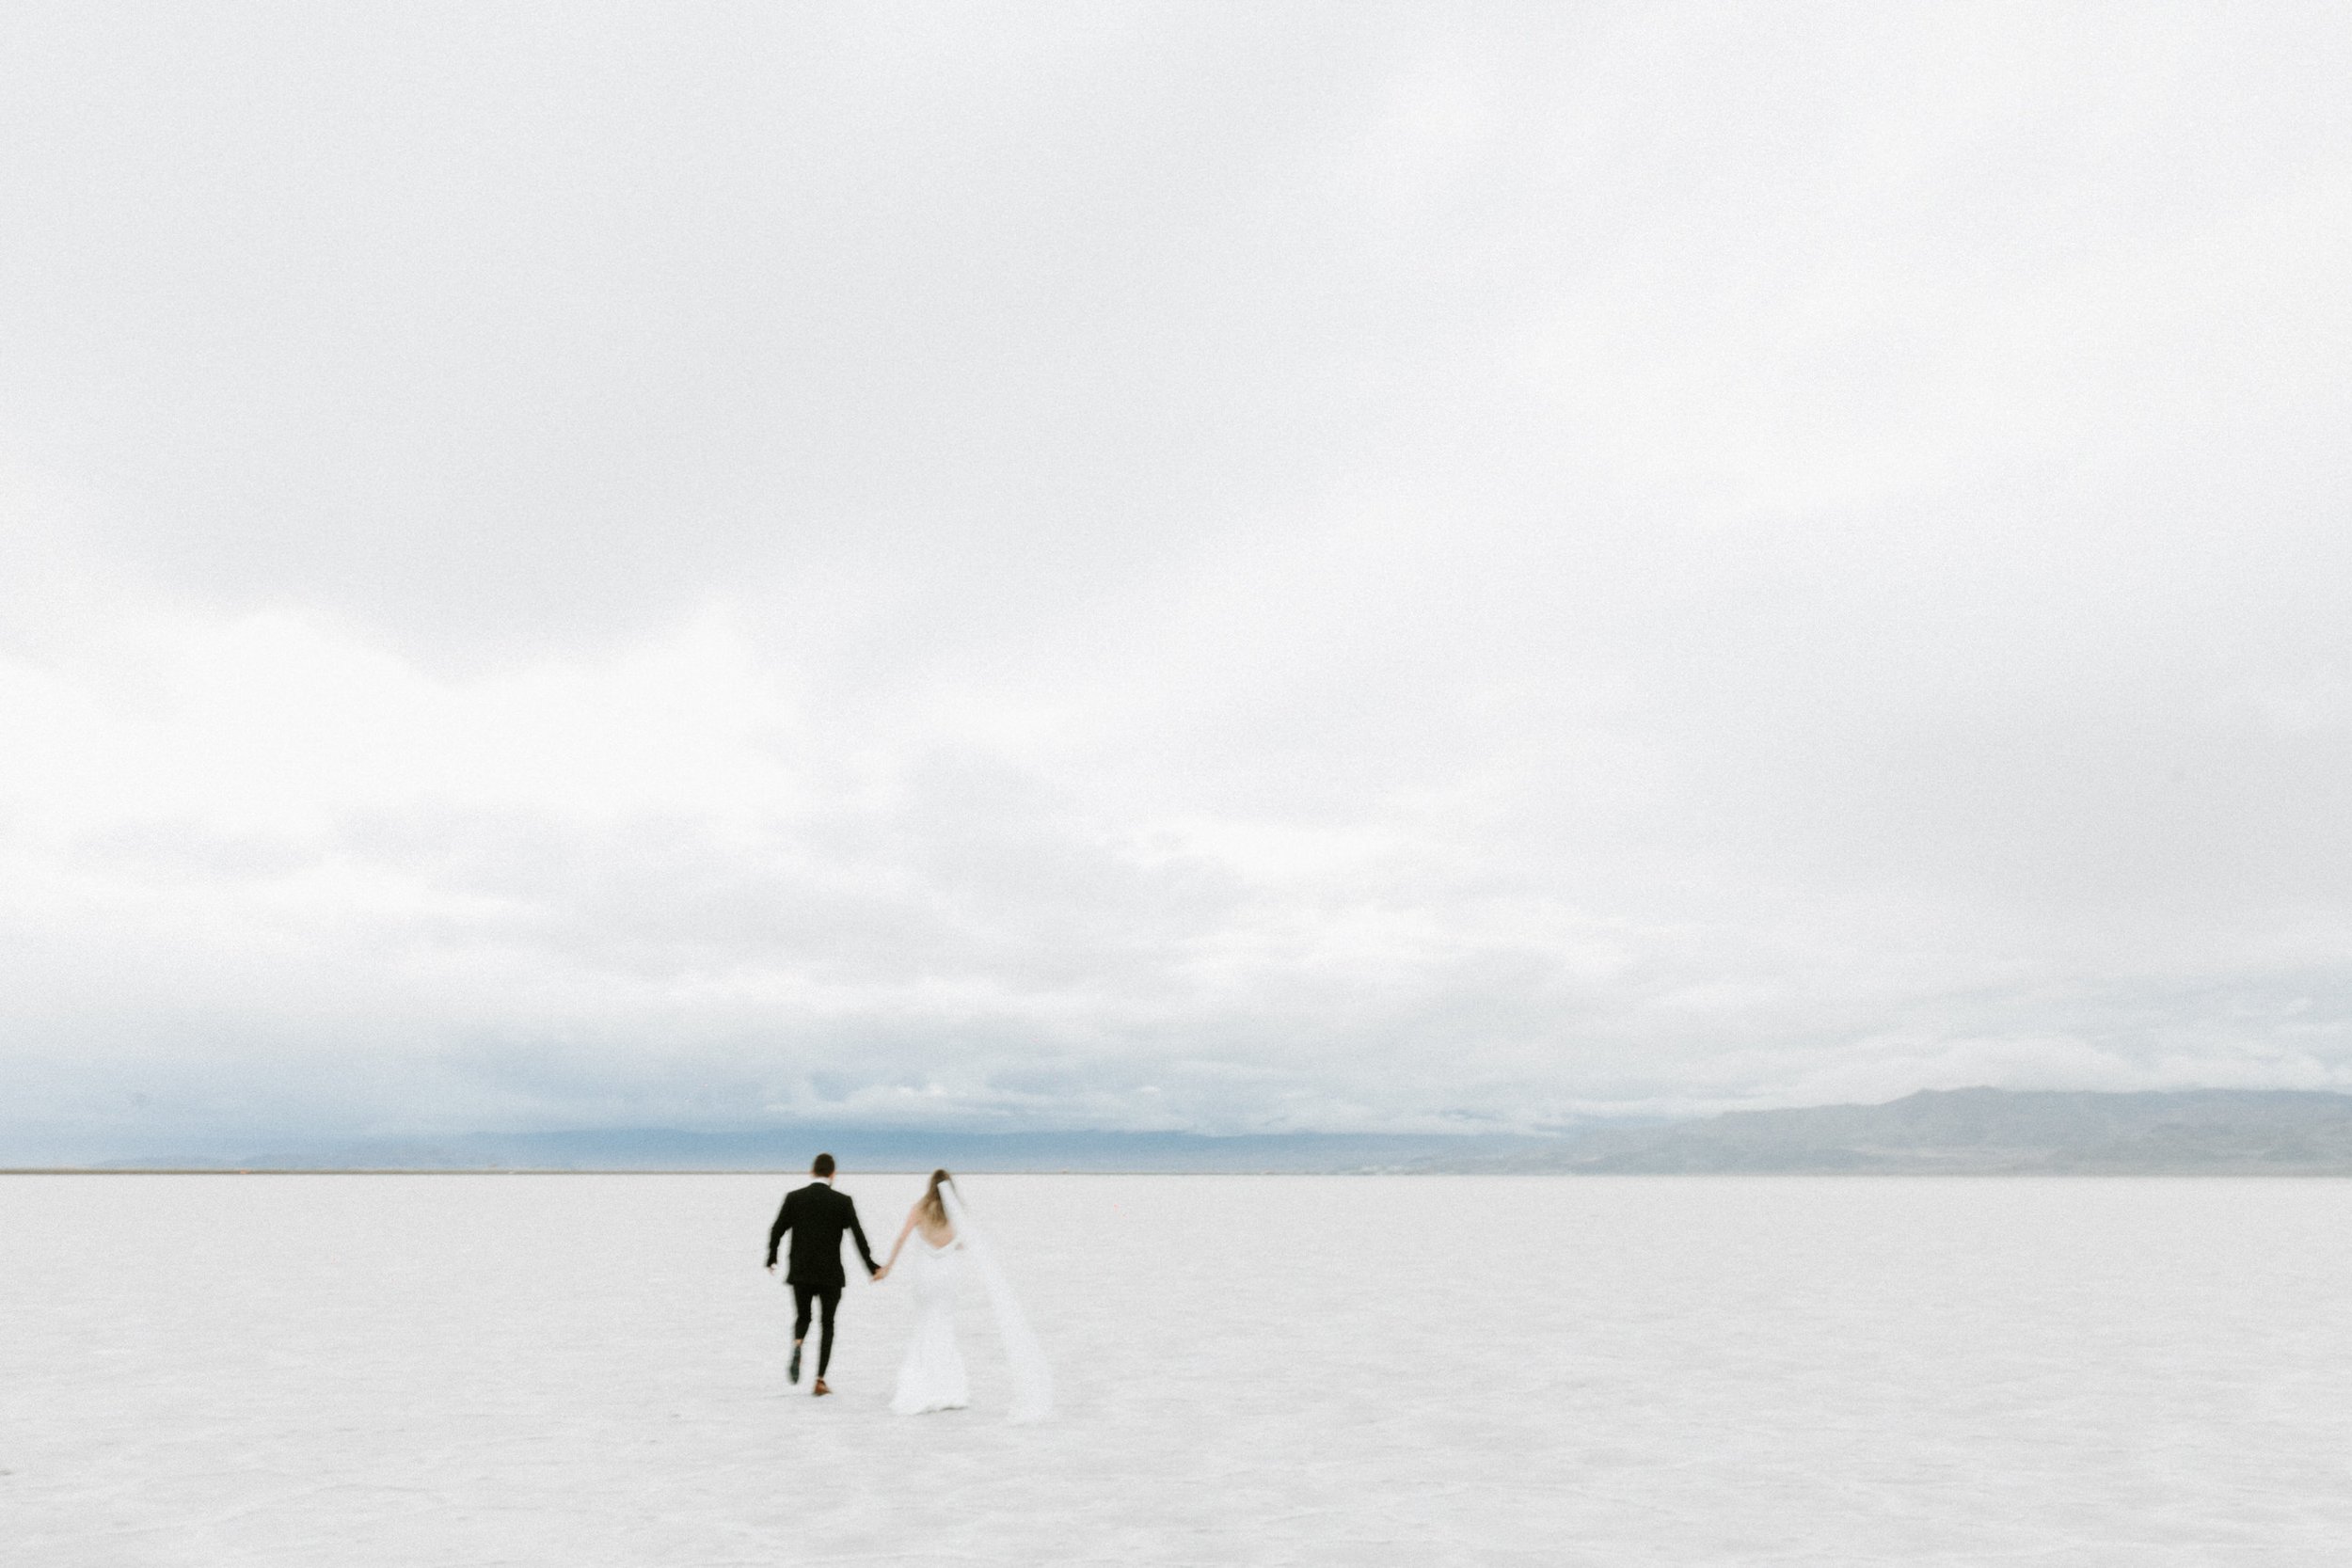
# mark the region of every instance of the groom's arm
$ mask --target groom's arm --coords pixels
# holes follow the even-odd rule
[[[772,1269],[776,1264],[781,1238],[789,1228],[792,1223],[791,1213],[792,1200],[797,1192],[787,1196],[771,1227],[767,1248],[766,1267]]]
[[[871,1277],[879,1272],[866,1236],[857,1216],[853,1200],[849,1200],[848,1222],[859,1254]]]

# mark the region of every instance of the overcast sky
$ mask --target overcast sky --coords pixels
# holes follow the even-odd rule
[[[260,1134],[828,1120],[1256,1130],[1545,1126],[1581,1115],[1885,1098],[1926,1086],[2352,1085],[2352,14],[2340,6],[703,7],[118,8],[12,5],[0,35],[0,1142],[20,1154]]]

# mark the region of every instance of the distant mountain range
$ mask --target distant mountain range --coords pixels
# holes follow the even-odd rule
[[[1644,1128],[1598,1129],[1565,1137],[1547,1148],[1441,1163],[1446,1169],[1604,1174],[2074,1174],[2352,1175],[2352,1094],[2201,1089],[2141,1093],[2030,1092],[1973,1088],[1921,1092],[1888,1103],[1746,1112]]]
[[[1748,1112],[1645,1125],[1601,1124],[1551,1135],[1324,1134],[1208,1135],[1176,1132],[1073,1132],[976,1133],[822,1126],[730,1132],[633,1129],[364,1140],[109,1162],[107,1169],[802,1171],[818,1149],[834,1152],[848,1171],[912,1170],[1147,1172],[1456,1172],[1579,1174],[2044,1174],[2352,1175],[2352,1095],[2305,1091],[2026,1092],[1979,1088],[1922,1092],[1887,1103]]]
[[[1502,1160],[1552,1148],[1556,1140],[1537,1136],[1412,1134],[1273,1134],[1217,1136],[1190,1133],[1099,1131],[986,1133],[814,1126],[753,1132],[709,1132],[670,1129],[592,1130],[517,1133],[473,1132],[442,1137],[347,1140],[242,1149],[234,1153],[176,1153],[109,1161],[95,1169],[307,1170],[805,1171],[817,1151],[828,1151],[850,1171],[926,1171],[939,1165],[963,1171],[1224,1172],[1339,1172],[1431,1167],[1446,1161]]]

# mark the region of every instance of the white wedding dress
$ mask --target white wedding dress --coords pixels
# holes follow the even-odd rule
[[[965,1261],[959,1240],[935,1247],[917,1231],[912,1236],[905,1255],[917,1318],[899,1371],[891,1407],[898,1414],[910,1415],[961,1408],[969,1403],[969,1382],[955,1333],[958,1295]]]
[[[1044,1419],[1052,1413],[1054,1396],[1052,1370],[993,1250],[952,1181],[941,1183],[940,1195],[953,1231],[946,1246],[933,1246],[916,1230],[906,1254],[916,1311],[916,1323],[900,1370],[891,1408],[901,1415],[961,1408],[969,1403],[969,1384],[955,1327],[959,1292],[967,1273],[977,1275],[988,1297],[1011,1378],[1010,1421],[1021,1424]]]

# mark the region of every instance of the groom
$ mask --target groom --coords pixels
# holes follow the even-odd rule
[[[788,1230],[793,1233],[787,1279],[795,1295],[794,1346],[788,1372],[791,1383],[799,1383],[803,1344],[810,1324],[812,1301],[821,1305],[820,1343],[813,1393],[821,1397],[831,1392],[824,1380],[833,1349],[835,1311],[846,1279],[839,1254],[844,1229],[851,1235],[870,1277],[878,1272],[851,1199],[832,1187],[836,1162],[830,1153],[818,1153],[812,1165],[813,1181],[787,1195],[770,1233],[766,1268],[775,1270],[780,1239]]]

